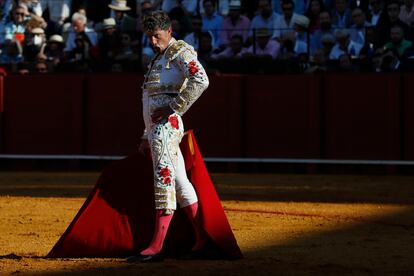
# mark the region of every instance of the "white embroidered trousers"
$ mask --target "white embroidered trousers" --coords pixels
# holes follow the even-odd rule
[[[158,123],[153,123],[151,119],[151,113],[157,108],[168,105],[172,98],[164,94],[154,96],[150,96],[144,92],[143,97],[143,104],[144,120],[150,146],[154,172],[154,181],[155,205],[156,209],[166,209],[175,210],[177,207],[177,201],[181,208],[188,206],[198,201],[196,193],[186,174],[184,160],[179,145],[183,136],[184,128],[181,116],[175,113]]]

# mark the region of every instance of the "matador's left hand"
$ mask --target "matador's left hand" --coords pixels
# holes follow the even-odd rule
[[[154,123],[158,123],[164,119],[167,119],[170,115],[174,113],[170,106],[164,106],[166,107],[161,107],[154,110],[151,116],[152,122]]]

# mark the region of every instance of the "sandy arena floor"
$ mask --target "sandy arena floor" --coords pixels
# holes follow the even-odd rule
[[[152,264],[126,264],[123,259],[47,259],[43,258],[64,231],[77,212],[98,177],[98,173],[4,173],[0,174],[0,275],[37,274],[128,275],[224,275],[414,275],[414,176],[328,176],[306,175],[261,175],[215,174],[213,178],[232,227],[245,258],[237,261],[181,261],[169,259],[162,263]]]

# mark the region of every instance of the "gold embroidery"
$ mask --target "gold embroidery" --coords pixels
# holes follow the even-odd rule
[[[156,209],[159,210],[167,209],[168,205],[167,203],[162,203],[156,202]]]
[[[186,48],[187,44],[187,43],[181,40],[177,40],[179,41],[174,42],[167,50],[165,54],[165,58],[168,60],[172,60],[178,53]]]
[[[188,110],[188,109],[201,95],[208,85],[208,81],[205,81],[200,83],[192,81],[188,81],[190,82],[187,82],[187,87],[183,90],[181,92],[179,97],[174,98],[173,102],[170,105],[171,108],[178,113],[181,114]]]
[[[149,85],[151,86],[145,85],[144,87],[144,91],[146,91],[151,94],[157,93],[172,92],[179,92],[181,88],[181,85],[175,84],[177,85],[171,84],[165,84],[161,85],[155,84],[157,85]]]
[[[162,69],[162,65],[160,64],[155,66],[154,66],[153,70],[156,71],[161,71]]]
[[[156,209],[169,209],[167,208],[173,209],[176,201],[176,192],[174,188],[175,185],[170,186],[162,187],[156,184],[154,188],[155,202]]]
[[[147,82],[159,82],[160,80],[160,75],[154,74],[152,74],[148,77]]]

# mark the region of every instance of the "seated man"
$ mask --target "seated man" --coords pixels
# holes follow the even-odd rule
[[[326,35],[331,35],[333,36],[336,26],[332,26],[332,21],[330,13],[327,11],[322,11],[319,15],[320,27],[319,29],[313,32],[310,38],[310,51],[312,56],[314,54],[316,50],[321,49],[323,48],[322,41],[322,37]]]
[[[295,5],[293,1],[291,0],[285,0],[281,2],[281,6],[283,14],[276,19],[274,26],[274,34],[273,36],[280,41],[281,37],[285,32],[293,30],[295,26],[297,16],[299,15],[293,12]]]
[[[225,47],[230,45],[232,37],[237,34],[243,37],[243,43],[247,41],[250,23],[250,20],[245,16],[241,14],[241,5],[240,1],[235,0],[229,2],[229,12],[228,16],[224,18],[221,28],[220,37],[221,44]]]
[[[406,40],[404,36],[404,32],[403,28],[399,25],[397,24],[392,27],[390,33],[391,40],[384,45],[384,47],[388,49],[395,50],[398,54],[399,57],[402,57],[407,49],[413,44],[411,41]]]
[[[79,13],[74,13],[72,17],[72,25],[70,28],[69,34],[66,41],[66,46],[64,50],[65,52],[69,52],[70,51],[76,47],[76,45],[75,38],[81,36],[89,45],[90,46],[95,46],[97,43],[97,34],[94,30],[87,27],[87,17]]]
[[[244,52],[243,45],[243,37],[237,34],[232,36],[229,46],[224,50],[221,52],[217,54],[212,54],[211,57],[212,59],[231,58],[237,58],[241,57]]]
[[[363,45],[365,44],[366,36],[366,29],[372,25],[370,23],[366,21],[366,17],[362,10],[359,8],[355,8],[352,12],[352,20],[354,24],[351,26],[350,31],[351,40],[354,41],[359,44]]]
[[[28,10],[26,6],[22,4],[20,4],[15,7],[12,11],[12,21],[6,24],[4,28],[5,34],[4,33],[5,36],[0,39],[0,43],[4,43],[2,42],[8,43],[13,41],[17,41],[22,45],[23,45],[25,40],[26,24],[26,17],[29,15]]]
[[[339,57],[343,54],[348,54],[353,58],[359,57],[360,52],[362,48],[362,45],[355,42],[351,40],[349,31],[345,29],[339,29],[335,31],[336,43],[332,49],[329,56],[330,59],[339,59]]]
[[[201,35],[203,31],[202,32],[203,22],[201,16],[197,15],[195,15],[191,17],[191,21],[193,32],[185,36],[183,40],[192,46],[197,52],[200,46]],[[210,34],[212,38],[212,47],[213,49],[215,44],[214,41],[214,37],[212,32],[208,31]]]
[[[273,11],[270,0],[259,0],[258,4],[258,8],[257,15],[253,17],[253,18],[250,25],[249,35],[248,39],[250,43],[253,39],[255,29],[256,30],[266,28],[269,30],[273,30],[274,27],[276,23],[276,21],[279,16],[278,14]]]
[[[269,29],[265,28],[261,28],[256,31],[256,35],[257,41],[254,45],[250,46],[246,51],[247,54],[250,54],[258,56],[271,56],[274,60],[278,57],[280,49],[280,45],[277,41],[273,40],[270,39],[272,35]]]
[[[291,31],[290,32],[286,32],[282,34],[281,39],[281,47],[279,56],[283,59],[288,59],[294,57],[298,57],[299,54],[307,54],[307,44],[302,41],[296,39],[295,32]]]

